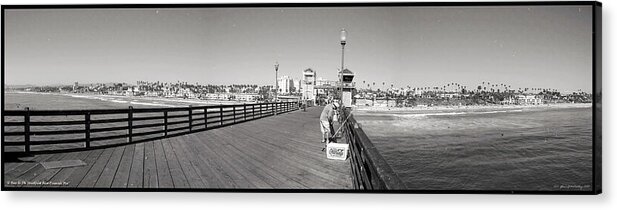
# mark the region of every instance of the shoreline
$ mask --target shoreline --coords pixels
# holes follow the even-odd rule
[[[399,112],[412,113],[416,112],[421,113],[439,112],[448,111],[474,111],[497,110],[515,110],[520,109],[527,110],[550,109],[577,108],[591,108],[593,103],[557,103],[555,104],[529,105],[482,105],[460,106],[444,106],[422,107],[375,107],[359,106],[353,107],[353,110],[362,113],[395,113]]]
[[[201,106],[210,105],[220,105],[243,104],[242,102],[247,104],[256,103],[258,102],[240,101],[232,101],[210,100],[190,99],[157,97],[139,96],[110,95],[102,94],[66,93],[54,93],[38,92],[16,91],[12,91],[10,92],[6,92],[4,93],[23,94],[29,94],[48,95],[63,96],[70,97],[104,101],[109,102],[121,104],[131,104],[151,106],[176,107],[184,107],[192,105],[197,105]]]

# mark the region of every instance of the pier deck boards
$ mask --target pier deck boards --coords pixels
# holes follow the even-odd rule
[[[22,158],[25,162],[4,162],[5,181],[57,182],[65,182],[65,186],[43,186],[41,187],[132,188],[203,188],[226,189],[230,188],[251,189],[255,188],[266,189],[352,189],[349,161],[326,160],[325,152],[321,151],[323,145],[320,141],[319,117],[322,107],[311,107],[306,112],[297,111],[202,132],[171,138],[111,148],[78,152],[40,155],[29,158]],[[88,165],[76,167],[46,170],[39,163],[44,161],[71,160],[83,160]],[[4,186],[11,187],[22,185],[8,185]]]

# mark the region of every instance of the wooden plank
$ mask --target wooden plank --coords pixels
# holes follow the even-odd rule
[[[194,143],[186,146],[194,155],[197,159],[201,161],[201,164],[197,165],[200,171],[207,173],[208,171],[216,177],[218,182],[215,184],[220,188],[238,188],[240,187],[234,180],[231,175],[228,174],[228,171],[224,170],[220,163],[219,158],[211,158],[211,156],[216,156],[213,152],[204,148],[198,148]],[[208,132],[202,132],[204,133],[199,133],[200,139],[209,139],[202,135]],[[194,134],[192,137],[195,138]]]
[[[125,149],[124,145],[120,147],[115,147],[113,152],[109,160],[103,170],[101,174],[96,182],[95,187],[100,188],[107,188],[111,187],[113,181],[115,176],[122,157]]]
[[[239,175],[238,180],[243,182],[245,181],[249,183],[257,188],[272,188],[273,186],[267,182],[271,179],[265,179],[264,176],[259,176],[255,167],[253,163],[255,161],[240,161],[239,157],[247,154],[240,152],[233,153],[233,144],[211,144],[214,150],[218,152],[217,155],[221,157],[221,160]]]
[[[18,177],[14,178],[17,180],[26,181],[34,181],[35,178],[42,173],[43,173],[47,170],[39,163],[33,167],[29,170],[24,172],[23,174]],[[60,160],[65,156],[68,154],[55,154],[45,161],[55,161]],[[40,185],[36,184],[27,184],[23,185],[19,185],[18,187],[40,187]]]
[[[343,161],[333,162],[330,164],[323,163],[325,159],[325,153],[321,151],[322,143],[316,142],[319,138],[317,136],[310,140],[304,140],[307,141],[314,141],[310,147],[305,147],[301,144],[297,144],[293,141],[297,138],[295,135],[287,136],[280,136],[285,134],[277,134],[275,129],[271,131],[266,128],[263,128],[267,130],[270,135],[260,134],[254,134],[250,129],[243,132],[237,132],[243,134],[244,132],[244,136],[239,138],[250,138],[256,141],[258,141],[270,146],[288,156],[294,160],[298,160],[299,164],[305,163],[308,161],[314,161],[310,163],[321,165],[326,168],[336,171],[340,171],[341,167],[332,164],[340,164],[344,163]],[[251,127],[236,127],[242,130],[250,128]],[[263,140],[268,138],[271,140]],[[245,135],[248,133],[252,135]],[[304,138],[305,136],[300,137]]]
[[[158,140],[153,142],[156,161],[156,168],[158,180],[159,188],[173,188],[174,186],[173,180],[172,180],[170,171],[165,154],[165,152],[162,147],[161,140]]]
[[[182,153],[191,163],[191,164],[198,174],[206,188],[221,188],[221,187],[225,181],[224,175],[219,173],[215,173],[214,169],[210,164],[209,160],[204,160],[195,152],[195,148],[186,143],[188,141],[194,141],[191,137],[195,135],[186,135],[188,136],[177,137],[181,139],[178,140],[178,144],[176,144]]]
[[[4,172],[5,178],[5,180],[9,181],[12,180],[19,181],[21,180],[16,180],[17,177],[21,176],[29,171],[35,167],[41,162],[48,160],[54,156],[54,155],[50,154],[46,154],[44,155],[38,155],[31,159],[32,160],[27,160],[13,169],[11,170],[7,170]]]
[[[62,185],[58,186],[49,186],[52,187],[60,187],[64,186],[64,184],[69,184],[66,181],[70,176],[74,172],[79,169],[84,168],[89,166],[87,165],[85,166],[78,167],[64,168],[60,169],[53,177],[48,180],[49,182],[62,183],[63,183]],[[94,152],[90,150],[86,151],[78,152],[78,157],[77,155],[76,159],[83,160],[88,164],[85,160]]]
[[[44,185],[38,186],[36,187],[50,187],[52,183],[50,181],[57,173],[63,169],[64,168],[52,168],[54,169],[49,169],[45,170],[41,173],[35,177],[30,180],[31,181],[37,181],[44,182]],[[78,159],[78,160],[83,156],[82,153],[84,152],[76,152],[72,153],[69,153],[65,156],[57,160],[71,160]],[[59,182],[55,182],[52,184],[59,184]],[[65,167],[68,168],[74,168],[72,167]]]
[[[308,161],[319,161],[314,163],[317,165],[321,165],[332,170],[342,172],[341,175],[349,176],[349,172],[348,167],[335,167],[335,165],[329,164],[319,163],[320,161],[324,161],[325,154],[319,150],[307,148],[301,148],[300,145],[294,145],[294,139],[304,138],[304,141],[313,141],[310,139],[306,139],[306,135],[296,135],[286,132],[290,129],[275,129],[277,128],[281,128],[281,125],[296,124],[289,122],[285,122],[281,119],[280,125],[265,126],[261,132],[254,130],[249,130],[246,132],[236,132],[239,133],[247,133],[252,134],[249,136],[237,137],[241,139],[246,138],[251,138],[260,141],[267,141],[265,143],[280,149],[285,149],[285,147],[299,147],[295,155],[289,156],[293,158],[300,155],[301,159],[297,159],[300,165]],[[277,141],[274,145],[272,141],[278,139],[271,136],[284,136],[281,141]],[[238,126],[237,129],[249,129],[253,128],[257,129],[259,128],[248,126]],[[313,143],[314,147],[319,147],[320,143]],[[349,164],[341,161],[342,162],[333,162],[337,164]],[[269,135],[270,140],[263,140],[268,138]],[[318,139],[320,137],[313,137]],[[289,119],[295,119],[294,117]],[[341,168],[346,170],[341,170]]]
[[[297,179],[294,177],[288,177],[281,173],[282,170],[278,167],[281,164],[273,164],[271,160],[264,160],[264,158],[259,158],[259,157],[269,153],[271,151],[257,151],[254,146],[243,139],[233,142],[231,149],[243,155],[237,155],[238,161],[243,161],[251,164],[255,167],[251,173],[255,173],[255,175],[266,181],[274,188],[307,188],[307,186],[303,184],[301,180]]]
[[[143,179],[143,187],[146,188],[158,188],[159,184],[158,185],[157,167],[155,154],[154,150],[154,146],[153,142],[148,142],[144,143],[144,156]]]
[[[195,147],[200,148],[206,153],[203,154],[211,154],[207,157],[212,160],[213,158],[215,167],[219,171],[224,171],[228,178],[232,180],[234,184],[238,186],[238,188],[255,188],[256,186],[248,180],[231,164],[226,160],[232,158],[224,155],[221,150],[221,145],[229,144],[224,141],[211,141],[207,144],[194,144]],[[213,139],[212,132],[204,132],[203,134],[207,136],[208,139]]]
[[[130,188],[140,188],[144,187],[144,182],[146,174],[144,172],[144,168],[145,156],[144,152],[145,148],[145,143],[139,143],[135,145],[131,167],[127,187]]]
[[[108,148],[103,150],[103,152],[99,158],[95,161],[93,166],[92,167],[81,181],[78,186],[79,187],[85,187],[90,188],[94,187],[99,178],[108,162],[112,155],[114,151],[114,148]]]
[[[325,160],[325,154],[320,154],[319,157],[324,159],[318,162],[316,157],[306,156],[302,158],[297,157],[299,153],[298,151],[290,151],[290,148],[283,147],[274,143],[267,142],[241,132],[235,131],[235,135],[245,134],[242,136],[236,136],[237,139],[242,139],[246,141],[250,140],[254,143],[249,147],[253,147],[261,151],[269,151],[274,155],[264,155],[268,152],[263,152],[262,158],[267,159],[264,161],[271,161],[271,159],[275,159],[279,160],[271,164],[279,167],[279,171],[295,180],[299,181],[308,187],[313,188],[324,188],[325,186],[332,187],[336,186],[337,180],[343,175],[332,175],[333,170],[328,170],[325,173],[324,169],[327,164]]]
[[[128,186],[129,178],[130,173],[133,161],[135,148],[135,145],[129,145],[127,146],[126,146],[119,165],[115,176],[111,186],[113,188],[125,188]]]
[[[177,139],[173,138],[171,139],[165,139],[160,141],[163,147],[163,148],[171,176],[173,183],[174,188],[189,188],[189,184],[184,172],[179,162],[175,152],[168,141],[174,141]]]
[[[98,149],[100,150],[93,150],[84,161],[88,164],[84,167],[81,167],[71,173],[71,175],[64,181],[68,183],[68,185],[62,187],[76,187],[80,184],[81,180],[85,177],[94,164],[102,154],[104,150],[102,149]]]
[[[206,188],[206,186],[202,180],[202,178],[198,172],[195,166],[189,158],[189,153],[177,144],[182,140],[178,138],[174,138],[173,140],[169,141],[169,146],[171,146],[178,160],[178,162],[184,173],[188,183],[191,188]]]

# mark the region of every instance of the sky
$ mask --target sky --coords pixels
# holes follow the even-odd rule
[[[441,86],[453,82],[472,87],[484,81],[509,84],[513,87],[535,87],[590,91],[592,86],[592,8],[588,6],[503,6],[499,7],[427,7],[271,8],[79,9],[22,9],[5,11],[5,83],[9,85],[31,84],[36,85],[81,83],[155,81],[168,82],[183,81],[202,84],[273,84],[275,80],[274,63],[279,62],[279,76],[286,75],[299,79],[303,69],[310,68],[316,70],[317,76],[334,80],[341,63],[340,29],[345,28],[348,34],[345,49],[345,67],[356,73],[355,82],[363,87],[363,83],[392,84],[397,87]]]

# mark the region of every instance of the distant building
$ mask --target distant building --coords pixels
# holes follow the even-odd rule
[[[304,70],[303,71],[302,87],[300,87],[302,90],[302,99],[307,101],[307,102],[311,104],[315,104],[316,94],[315,90],[316,78],[316,71],[309,68]]]
[[[278,89],[279,87],[278,93],[281,94],[290,94],[294,92],[295,92],[296,87],[294,87],[294,81],[291,77],[287,76],[283,76],[278,79]]]
[[[515,103],[515,104],[524,105],[539,105],[543,103],[543,100],[541,96],[535,95],[529,95],[519,94],[521,95],[516,95],[515,98],[511,98],[509,102],[511,102],[512,99],[514,99]]]
[[[226,93],[210,93],[206,94],[205,98],[209,100],[229,100],[231,97],[231,95]]]
[[[258,94],[238,94],[234,96],[237,101],[257,101],[260,97],[260,95]]]
[[[327,94],[327,90],[330,89],[334,89],[338,87],[338,81],[332,80],[328,80],[320,77],[318,78],[317,78],[315,86],[316,86],[316,94],[318,95],[322,95]]]

